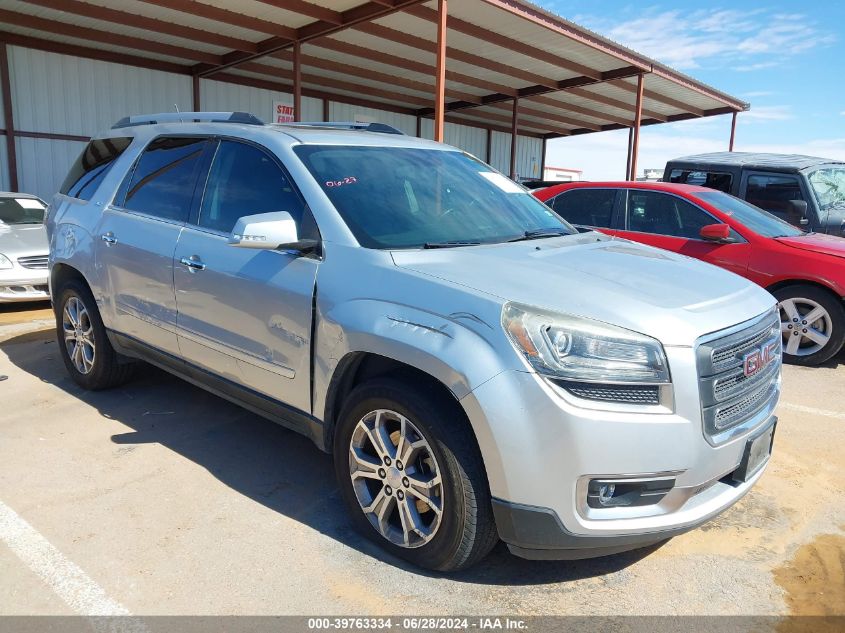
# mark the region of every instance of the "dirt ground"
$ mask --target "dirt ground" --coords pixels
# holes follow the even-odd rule
[[[819,369],[786,367],[774,456],[764,477],[744,500],[708,525],[656,547],[606,558],[573,562],[528,562],[511,556],[502,546],[477,568],[449,577],[423,573],[381,553],[352,531],[334,484],[330,460],[305,439],[157,370],[146,368],[131,384],[108,392],[84,392],[68,379],[58,354],[49,313],[43,305],[0,308],[0,374],[9,376],[0,389],[0,615],[89,613],[178,614],[490,614],[845,615],[845,369],[840,361]]]

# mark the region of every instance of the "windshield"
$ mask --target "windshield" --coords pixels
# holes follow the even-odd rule
[[[768,237],[800,236],[803,232],[773,215],[740,199],[725,193],[714,191],[694,194],[699,198],[712,205],[722,212],[737,219],[739,223],[761,236]]]
[[[43,224],[45,207],[42,202],[36,199],[26,198],[0,197],[0,224],[11,225],[36,224]]]
[[[466,245],[501,242],[530,235],[544,237],[546,232],[554,234],[573,234],[578,232],[521,187],[481,162],[462,152],[415,148],[311,145],[302,145],[295,148],[297,154],[321,186],[360,244],[366,247],[384,249]]]
[[[836,207],[841,207],[845,206],[845,166],[835,166],[816,169],[809,174],[808,178],[816,196],[819,204],[820,209],[825,210]]]

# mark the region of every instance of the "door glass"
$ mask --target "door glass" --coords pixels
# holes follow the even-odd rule
[[[772,213],[794,225],[799,225],[801,218],[795,216],[790,200],[804,200],[797,177],[776,175],[750,175],[747,180],[746,193],[746,200],[750,203]]]
[[[287,211],[296,222],[301,237],[306,237],[302,232],[304,204],[292,185],[290,180],[273,159],[263,151],[253,146],[234,141],[222,140],[213,160],[199,216],[199,226],[229,234],[240,217],[270,212]]]
[[[723,173],[707,171],[698,171],[679,169],[673,169],[670,174],[668,182],[702,186],[729,193],[732,185],[732,176],[727,173]]]
[[[572,224],[584,226],[609,228],[611,226],[613,209],[617,191],[613,189],[582,189],[578,188],[564,192],[557,196],[550,204],[554,210],[566,220]]]
[[[704,226],[718,222],[711,216],[691,203],[674,196],[652,191],[629,190],[627,206],[628,230],[691,239],[700,239],[700,229]]]
[[[154,140],[143,152],[133,172],[125,194],[124,208],[156,216],[161,218],[183,222],[188,220],[197,178],[201,164],[201,156],[206,142],[204,138],[167,137]]]

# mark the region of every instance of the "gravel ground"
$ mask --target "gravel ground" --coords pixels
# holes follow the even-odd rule
[[[829,614],[845,615],[845,417],[843,360],[821,369],[786,367],[774,456],[766,474],[750,495],[711,524],[655,548],[599,559],[574,562],[530,562],[516,559],[502,546],[478,567],[455,576],[426,575],[382,554],[352,531],[334,484],[329,459],[305,439],[150,367],[128,386],[97,394],[80,391],[66,376],[50,326],[50,314],[42,306],[0,307],[0,374],[9,376],[0,386],[0,543],[0,614],[63,614],[121,609],[132,614],[571,614]]]

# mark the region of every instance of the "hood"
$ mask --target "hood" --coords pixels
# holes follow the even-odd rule
[[[0,223],[0,253],[10,257],[15,257],[33,255],[46,255],[49,251],[49,244],[45,227],[41,225],[7,225]]]
[[[602,321],[652,336],[666,345],[689,346],[700,336],[729,327],[758,316],[776,305],[774,298],[763,289],[734,274],[685,256],[592,232],[565,237],[516,243],[417,251],[395,251],[392,255],[397,266],[459,284],[499,298]]]
[[[816,233],[811,233],[799,236],[775,238],[780,243],[792,247],[813,252],[826,254],[838,257],[845,257],[845,238],[831,235]]]

